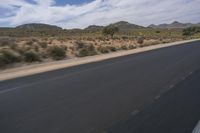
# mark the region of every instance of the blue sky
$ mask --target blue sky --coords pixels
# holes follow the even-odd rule
[[[146,26],[151,24],[170,23],[174,21],[200,23],[200,11],[199,7],[200,3],[200,0],[0,0],[0,26],[7,27],[12,27],[23,24],[28,23],[43,23],[55,25],[65,28],[84,28],[90,25],[105,25],[119,21],[123,20],[140,25]]]

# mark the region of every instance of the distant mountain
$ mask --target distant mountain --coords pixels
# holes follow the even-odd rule
[[[101,30],[105,27],[103,26],[102,26],[93,25],[89,26],[83,30],[92,31],[96,31]]]
[[[124,31],[128,31],[136,29],[146,28],[145,27],[134,24],[132,24],[128,22],[125,21],[121,21],[119,22],[108,25],[110,26],[114,26],[119,28],[119,30]]]
[[[120,31],[128,31],[136,29],[146,28],[138,25],[132,24],[128,22],[124,21],[120,21],[120,22],[113,23],[109,25],[106,26],[113,26],[118,27]],[[83,30],[92,31],[98,31],[102,30],[105,26],[91,25],[89,26]]]
[[[185,23],[181,23],[177,21],[172,22],[174,23],[169,24],[165,24],[155,25],[154,24],[147,26],[150,28],[170,28],[168,29],[173,28],[185,28],[195,26],[200,26],[200,24]]]
[[[149,28],[156,28],[158,26],[154,24],[152,24],[147,27]]]
[[[196,24],[194,25],[196,26],[200,26],[200,23]]]
[[[14,28],[10,27],[0,27],[1,30],[12,30]]]
[[[16,29],[21,29],[36,30],[61,30],[63,29],[57,26],[45,24],[37,23],[29,23],[31,24],[27,24],[21,25],[16,27]]]
[[[118,27],[120,31],[125,31],[123,32],[130,31],[135,30],[135,29],[152,28],[184,28],[195,26],[200,26],[200,23],[196,24],[188,23],[181,23],[177,21],[172,22],[174,23],[168,24],[162,24],[158,25],[152,24],[147,27],[145,27],[138,25],[134,24],[124,21],[118,21],[120,22],[113,23],[107,26],[113,26]],[[16,27],[16,29],[20,29],[37,30],[62,30],[62,28],[58,27],[58,26],[46,24],[38,23],[29,23],[31,24],[27,24],[21,25]],[[100,31],[106,26],[91,25],[86,28],[82,30],[80,29],[72,29],[68,31],[71,31],[73,32],[78,31]],[[7,28],[0,28],[1,29],[9,29]],[[11,27],[10,29],[12,29]]]

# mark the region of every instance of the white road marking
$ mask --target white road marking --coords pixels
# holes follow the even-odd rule
[[[192,75],[193,73],[193,71],[189,72],[189,75]]]
[[[192,133],[200,133],[200,120],[194,129]]]
[[[156,100],[158,100],[161,96],[162,95],[158,95],[153,98]]]
[[[135,111],[131,112],[131,115],[134,116],[138,114],[139,112],[139,110],[133,110]]]
[[[170,89],[174,87],[176,85],[173,84],[169,86]]]

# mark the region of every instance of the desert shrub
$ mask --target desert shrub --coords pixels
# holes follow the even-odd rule
[[[90,51],[95,51],[95,47],[91,44],[87,46],[87,49]]]
[[[89,55],[89,53],[87,49],[83,49],[79,50],[78,56],[80,57],[84,57]]]
[[[4,66],[6,64],[5,61],[4,55],[1,53],[0,54],[0,68]]]
[[[9,47],[14,50],[17,48],[17,45],[15,40],[14,39],[4,38],[5,39],[1,39],[0,42],[0,48],[1,46],[4,47]]]
[[[68,49],[68,47],[64,45],[60,45],[60,47],[64,49],[66,52]]]
[[[98,42],[102,41],[100,40],[105,41],[105,37],[101,36],[99,37],[97,37]]]
[[[15,53],[12,51],[6,50],[2,50],[4,51],[0,51],[0,65],[3,65],[1,66],[5,65],[10,64],[21,61],[21,60],[20,56]]]
[[[117,48],[113,46],[108,46],[108,49],[112,52],[118,51],[117,50]]]
[[[129,49],[126,45],[122,45],[121,48],[123,50],[128,50]]]
[[[106,47],[100,46],[98,49],[99,52],[102,53],[109,53],[110,52],[108,47]]]
[[[48,45],[47,42],[43,42],[45,41],[39,43],[39,45],[43,48],[47,48]]]
[[[71,46],[68,48],[72,51],[76,50],[75,49],[75,47]]]
[[[40,46],[36,45],[33,47],[36,52],[39,52],[39,47]]]
[[[75,42],[76,48],[77,50],[80,49],[84,48],[86,44],[80,41],[76,41],[78,42]]]
[[[157,30],[156,33],[161,33],[161,31]]]
[[[40,58],[35,52],[31,51],[27,51],[29,52],[25,52],[24,56],[24,60],[27,62],[31,62],[40,61]]]
[[[32,44],[33,46],[34,41],[30,40],[31,41],[26,42],[26,44],[31,46]]]
[[[200,33],[200,27],[188,27],[190,28],[183,29],[183,33],[181,33],[185,36],[191,36],[197,33]]]
[[[162,43],[170,43],[170,40],[168,39],[164,39],[166,40],[162,40]],[[184,41],[186,38],[183,38]]]
[[[0,46],[7,46],[11,43],[7,40],[4,40],[0,42]]]
[[[134,45],[129,45],[128,49],[129,48],[130,49],[134,49],[138,48]]]
[[[140,44],[139,47],[141,48],[147,46],[149,46],[149,43],[148,45],[143,43],[144,44]]]
[[[95,48],[92,44],[90,45],[89,45],[79,50],[78,55],[80,57],[90,56],[98,54],[97,53]]]
[[[35,38],[32,38],[31,41],[33,42],[37,42],[39,41]]]
[[[10,46],[11,49],[13,50],[17,50],[18,47],[16,43],[12,43]]]
[[[119,28],[114,26],[108,26],[104,28],[102,32],[103,35],[110,35],[112,39],[114,35],[114,34],[119,31]]]
[[[19,46],[16,50],[19,54],[23,55],[27,50],[25,48],[21,48]]]
[[[66,52],[64,48],[57,46],[53,46],[48,49],[49,54],[53,59],[58,60],[64,59],[66,56]]]
[[[137,43],[142,44],[144,43],[144,38],[143,37],[139,37],[137,41]]]
[[[123,36],[121,37],[124,41],[125,40],[129,39],[128,36]]]
[[[16,49],[17,45],[14,39],[7,39],[9,38],[0,40],[0,47],[9,47],[14,50]]]

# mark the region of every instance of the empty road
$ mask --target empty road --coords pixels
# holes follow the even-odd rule
[[[141,133],[160,133],[161,129],[165,130],[169,129],[167,133],[175,133],[175,131],[181,131],[184,133],[192,130],[195,126],[200,118],[199,114],[200,106],[200,97],[198,96],[200,93],[200,41],[180,45],[151,51],[88,64],[78,66],[30,76],[0,82],[0,133],[106,133],[104,132],[121,133],[132,132]],[[180,130],[181,125],[187,127]],[[177,113],[179,116],[175,117]],[[159,123],[161,125],[155,126]]]

